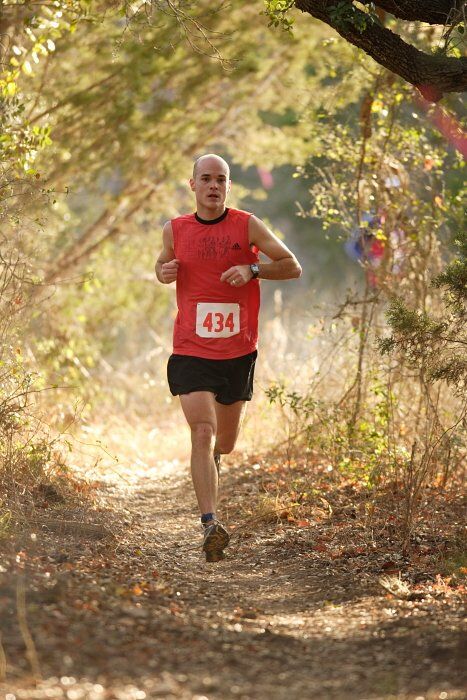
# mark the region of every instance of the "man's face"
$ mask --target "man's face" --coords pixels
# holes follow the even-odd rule
[[[230,190],[229,172],[226,164],[219,160],[211,158],[202,159],[197,165],[195,177],[190,180],[190,187],[195,193],[197,205],[209,209],[217,210],[224,207],[227,195]]]

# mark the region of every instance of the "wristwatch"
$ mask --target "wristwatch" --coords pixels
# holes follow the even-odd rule
[[[252,273],[252,279],[254,279],[258,278],[260,270],[258,264],[254,263],[252,264],[250,264],[250,269]]]

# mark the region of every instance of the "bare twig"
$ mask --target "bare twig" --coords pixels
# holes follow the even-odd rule
[[[6,657],[2,641],[1,632],[0,633],[0,681],[4,681],[6,677],[6,670],[7,664]]]
[[[17,613],[18,622],[22,638],[26,648],[26,656],[30,664],[33,675],[37,680],[41,680],[42,676],[38,657],[34,641],[29,628],[27,620],[26,602],[24,578],[22,575],[18,578],[16,591]]]

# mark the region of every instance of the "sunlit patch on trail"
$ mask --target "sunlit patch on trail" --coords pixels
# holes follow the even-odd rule
[[[120,463],[117,469],[118,475],[127,482],[133,485],[163,478],[172,477],[180,473],[184,466],[178,458],[170,460],[162,460],[152,463],[146,463],[137,457],[133,462]]]
[[[87,479],[96,479],[103,484],[118,484],[120,488],[134,488],[135,485],[174,477],[178,478],[188,472],[189,456],[189,433],[176,417],[150,421],[128,422],[122,417],[112,416],[101,422],[83,426],[76,438],[76,449],[74,453],[74,468]]]

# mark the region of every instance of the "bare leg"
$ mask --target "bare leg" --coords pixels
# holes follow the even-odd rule
[[[181,395],[180,399],[183,412],[191,430],[192,449],[191,456],[191,472],[196,496],[201,513],[215,513],[217,505],[218,485],[218,478],[213,456],[213,451],[217,427],[216,411],[214,394],[206,391],[200,391]]]
[[[214,451],[218,454],[227,454],[233,451],[246,410],[246,401],[238,401],[233,404],[225,405],[215,402],[215,408],[217,424],[217,431]]]

